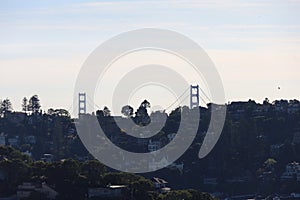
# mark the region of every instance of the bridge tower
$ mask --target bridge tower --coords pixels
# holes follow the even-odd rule
[[[79,117],[81,114],[86,114],[86,93],[79,93],[78,104],[78,110],[79,108],[78,113]]]
[[[199,86],[197,85],[191,85],[190,88],[190,109],[194,108],[195,107],[199,107]]]

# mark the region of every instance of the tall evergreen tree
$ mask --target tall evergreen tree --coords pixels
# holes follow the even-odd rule
[[[24,97],[22,101],[22,111],[24,111],[26,113],[28,110],[28,101],[26,97]]]
[[[28,110],[29,111],[31,111],[32,113],[36,113],[40,110],[41,104],[40,106],[40,101],[38,95],[34,95],[29,99]]]
[[[12,105],[11,101],[7,98],[3,100],[0,105],[0,113],[1,115],[5,115],[7,112],[11,112],[12,110]]]

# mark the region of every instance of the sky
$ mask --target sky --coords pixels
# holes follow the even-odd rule
[[[0,85],[0,99],[10,98],[12,102],[14,110],[20,110],[22,98],[38,94],[41,100],[42,107],[45,111],[49,108],[59,108],[72,109],[74,86],[80,68],[91,52],[103,42],[120,33],[141,28],[159,28],[172,30],[187,36],[198,43],[207,53],[214,63],[222,79],[226,97],[226,101],[246,101],[251,98],[261,103],[266,97],[272,101],[276,99],[300,99],[300,0],[245,1],[225,0],[180,0],[176,1],[166,0],[143,0],[95,1],[67,0],[63,1],[53,0],[36,1],[8,0],[0,0],[0,66],[1,70]],[[98,94],[99,98],[94,100],[100,108],[111,102],[105,102],[105,94]],[[137,97],[130,102],[136,108],[144,93],[137,93]],[[166,97],[162,103],[163,108],[172,103],[174,99]],[[152,101],[158,101],[162,99],[154,96]]]

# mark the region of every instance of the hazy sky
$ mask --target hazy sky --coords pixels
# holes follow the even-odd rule
[[[90,53],[100,44],[111,37],[125,31],[148,27],[170,29],[186,35],[198,43],[208,54],[215,64],[222,78],[227,101],[253,99],[260,102],[266,97],[272,100],[280,98],[291,99],[300,99],[300,0],[256,1],[213,0],[147,1],[88,1],[70,0],[62,1],[54,0],[32,1],[0,0],[0,65],[1,69],[0,88],[0,99],[11,98],[15,111],[20,109],[21,101],[24,96],[29,97],[34,94],[39,94],[43,110],[52,107],[69,109],[72,104],[72,97],[74,84],[81,65]]]

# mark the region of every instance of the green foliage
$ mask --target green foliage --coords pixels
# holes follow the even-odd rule
[[[31,176],[30,169],[30,165],[19,159],[13,159],[11,160],[4,160],[0,161],[0,169],[4,172],[5,178],[5,193],[10,193],[14,191],[16,187],[24,181],[27,180],[29,180]]]
[[[144,177],[137,175],[129,173],[121,172],[110,172],[106,174],[105,174],[103,178],[106,185],[111,184],[122,184],[127,185],[133,182],[140,181],[138,180],[144,179]]]
[[[89,160],[91,161],[87,161],[82,164],[81,165],[80,169],[81,171],[81,175],[85,176],[90,187],[94,187],[105,186],[103,182],[102,176],[103,176],[106,171],[106,167],[98,161],[96,160]]]
[[[179,190],[175,191],[171,191],[165,194],[161,194],[158,196],[158,200],[194,200],[213,200],[213,199],[209,194],[200,192],[196,190]]]
[[[154,190],[154,186],[152,182],[149,180],[142,178],[141,178],[137,181],[131,182],[130,184],[132,191],[133,194],[135,198],[140,199],[150,199],[148,191],[149,192]]]
[[[0,156],[1,156],[9,160],[19,160],[23,161],[27,163],[30,163],[32,161],[30,157],[21,153],[21,152],[9,146],[1,146],[0,144]]]

